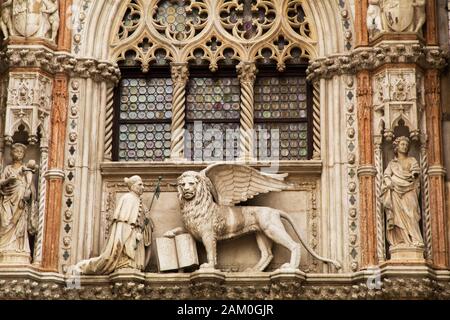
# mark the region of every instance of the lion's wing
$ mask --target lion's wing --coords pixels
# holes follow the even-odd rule
[[[207,167],[202,173],[211,180],[214,189],[217,203],[221,205],[231,205],[248,200],[259,194],[274,191],[280,191],[288,189],[290,186],[283,181],[288,174],[270,174],[261,172],[248,166],[236,164],[214,164]]]

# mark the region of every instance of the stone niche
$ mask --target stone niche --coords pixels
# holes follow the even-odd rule
[[[260,195],[243,204],[253,206],[267,206],[284,211],[292,217],[298,230],[308,244],[319,253],[319,241],[317,237],[319,228],[319,210],[316,199],[320,199],[318,185],[320,180],[315,176],[305,177],[290,176],[287,181],[295,185],[293,190]],[[218,242],[218,266],[222,271],[241,272],[257,263],[260,257],[254,233],[235,239]],[[155,199],[150,214],[155,226],[153,234],[153,244],[155,238],[160,237],[166,232],[172,229],[183,225],[181,218],[180,210],[174,178],[169,180],[164,179],[161,185],[161,193],[159,199]],[[103,200],[100,220],[100,237],[93,237],[99,239],[99,244],[94,244],[94,251],[92,257],[98,255],[106,243],[111,222],[109,218],[114,212],[115,204],[127,190],[122,178],[115,177],[106,179],[103,183]],[[274,258],[266,271],[272,271],[289,261],[290,255],[288,250],[278,245],[274,244],[273,248]],[[321,262],[316,260],[302,247],[300,270],[307,272],[318,272]],[[149,178],[143,177],[146,192],[143,196],[144,202],[148,208],[152,199],[156,181],[155,177]],[[200,263],[206,262],[206,254],[202,244],[197,242],[197,247]],[[152,258],[150,264],[146,269],[150,272],[157,272],[157,267],[153,245]],[[290,225],[287,221],[283,221],[287,231],[295,241],[299,242],[298,238]]]

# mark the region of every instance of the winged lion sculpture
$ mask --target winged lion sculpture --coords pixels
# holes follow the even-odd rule
[[[188,232],[197,240],[204,244],[207,255],[207,262],[201,265],[200,268],[214,269],[217,264],[217,252],[216,247],[217,241],[234,238],[250,233],[255,233],[257,244],[261,253],[261,257],[257,264],[248,271],[264,271],[273,258],[272,247],[273,241],[291,251],[290,262],[283,264],[281,269],[298,269],[300,264],[300,253],[301,247],[286,231],[281,219],[284,219],[293,227],[301,243],[311,255],[324,262],[333,264],[337,269],[341,268],[340,262],[321,257],[310,248],[301,237],[291,217],[287,214],[279,210],[267,207],[247,206],[235,206],[241,202],[248,200],[259,194],[287,190],[290,186],[283,181],[288,174],[272,174],[264,173],[246,165],[220,163],[211,165],[199,172],[191,171],[184,172],[178,179],[177,186],[184,228],[177,228],[164,233],[165,237],[173,237],[181,233]]]

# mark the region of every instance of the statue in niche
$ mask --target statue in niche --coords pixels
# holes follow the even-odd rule
[[[33,175],[37,167],[35,160],[30,160],[27,165],[22,164],[25,156],[27,147],[22,144],[17,143],[11,146],[11,152],[12,164],[5,167],[0,177],[0,263],[15,264],[30,263],[30,255],[29,234],[35,234],[38,216],[38,210],[36,202],[36,195],[33,183]]]
[[[286,190],[290,187],[284,181],[286,175],[263,173],[248,166],[233,164],[214,164],[199,172],[187,171],[178,178],[178,192],[184,228],[177,228],[164,233],[165,237],[174,237],[179,234],[188,232],[197,240],[204,244],[207,255],[207,262],[201,265],[200,269],[215,269],[217,264],[217,256],[216,247],[217,241],[234,238],[250,233],[255,233],[257,244],[261,253],[261,258],[255,266],[247,271],[264,271],[273,258],[271,246],[274,242],[290,250],[291,254],[290,262],[283,265],[281,269],[298,269],[300,264],[300,244],[293,240],[286,231],[281,219],[284,219],[293,227],[300,241],[310,254],[321,261],[332,264],[338,269],[342,268],[338,262],[318,256],[303,240],[289,215],[279,210],[266,207],[240,206],[234,205],[263,193]]]
[[[396,139],[393,144],[395,157],[388,165],[384,173],[382,191],[382,200],[386,214],[386,234],[388,242],[391,247],[403,246],[410,247],[423,247],[424,245],[419,225],[421,217],[419,204],[420,182],[420,168],[417,160],[413,157],[408,157],[410,143],[409,138],[403,136]]]
[[[0,29],[3,34],[4,38],[4,40],[8,39],[11,34],[13,29],[12,24],[12,17],[11,13],[12,5],[12,0],[6,0],[1,4],[0,8],[1,12],[0,23]]]
[[[142,195],[144,191],[144,186],[142,180],[138,175],[124,180],[130,191],[122,196],[118,203],[113,216],[108,240],[105,248],[99,257],[81,261],[75,266],[75,270],[82,274],[89,274],[96,275],[109,274],[120,269],[136,269],[143,272],[150,259],[150,249],[153,226],[149,213],[142,200]]]
[[[426,0],[369,0],[369,3],[367,13],[367,25],[370,37],[373,37],[380,32],[410,32],[421,33],[426,20]]]

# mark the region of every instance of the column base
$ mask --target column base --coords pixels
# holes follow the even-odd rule
[[[391,247],[389,250],[391,257],[390,261],[400,262],[412,262],[425,263],[424,254],[424,248],[422,247],[414,247],[403,245],[397,245],[399,246]]]
[[[31,259],[30,255],[26,253],[22,253],[14,251],[3,251],[5,252],[0,252],[0,265],[30,265]]]

